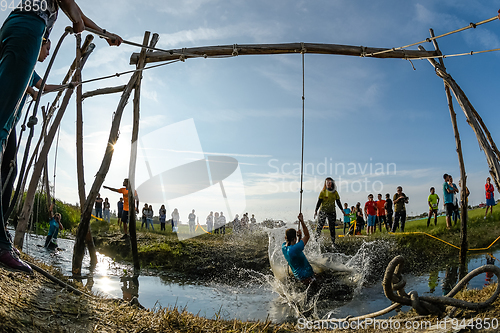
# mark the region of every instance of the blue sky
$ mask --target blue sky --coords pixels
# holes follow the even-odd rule
[[[406,211],[416,214],[424,212],[429,188],[434,185],[441,195],[442,173],[451,173],[458,184],[459,172],[455,143],[442,81],[426,60],[408,61],[396,59],[381,59],[305,54],[305,158],[309,171],[305,176],[303,213],[311,219],[322,182],[327,175],[341,183],[340,197],[351,205],[359,201],[364,203],[368,193],[393,193],[400,184],[411,199]],[[266,218],[293,220],[299,211],[298,175],[294,163],[300,163],[302,95],[302,71],[300,55],[249,56],[217,59],[193,59],[146,71],[143,78],[140,129],[142,137],[154,132],[159,135],[158,146],[168,145],[162,131],[167,126],[192,119],[196,131],[177,135],[179,142],[191,142],[206,155],[222,155],[234,157],[240,164],[237,179],[244,187],[244,196],[238,196],[234,212],[255,214],[258,220]],[[159,47],[164,49],[214,45],[301,42],[327,43],[381,47],[396,47],[423,40],[429,36],[428,28],[433,28],[437,35],[495,16],[499,3],[492,1],[235,1],[211,0],[169,1],[89,1],[78,3],[83,11],[103,28],[119,34],[125,39],[141,43],[145,30],[160,33]],[[462,88],[491,131],[494,140],[500,141],[496,128],[499,123],[496,101],[499,52],[445,59],[447,70]],[[103,155],[112,119],[119,95],[89,98],[84,103],[85,178],[88,192]],[[74,99],[63,120],[57,168],[56,196],[67,202],[77,203],[75,148],[75,113]],[[455,102],[472,203],[477,204],[484,200],[484,182],[488,174],[487,162],[462,112]],[[444,54],[499,48],[500,21],[494,22],[437,40]],[[103,40],[95,38],[96,50],[89,60],[83,73],[84,80],[131,69],[128,58],[139,49],[130,46],[108,47]],[[132,116],[131,101],[125,110],[115,155],[105,185],[119,187],[128,173]],[[49,78],[50,83],[59,83],[74,57],[74,37],[67,37]],[[125,84],[130,76],[125,76],[84,85],[83,91]],[[208,213],[201,197],[184,197],[182,201],[198,211],[202,222]],[[54,44],[70,21],[61,12],[51,37]],[[113,203],[119,200],[116,194],[102,189],[101,194]],[[41,76],[47,64],[38,64],[37,70]],[[55,162],[52,149],[49,161],[51,170]],[[139,177],[145,178],[143,165],[138,168]],[[159,161],[156,170],[163,171],[167,167]],[[53,98],[47,95],[41,102],[46,105]],[[8,13],[0,10],[0,20],[4,20]],[[181,212],[181,221],[189,212],[186,208]],[[426,49],[432,49],[432,43],[423,43]],[[148,156],[154,165],[156,156]]]

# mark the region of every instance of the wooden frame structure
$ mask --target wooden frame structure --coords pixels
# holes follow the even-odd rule
[[[442,59],[438,61],[428,58],[439,57],[441,53],[434,39],[435,51],[426,51],[422,46],[417,50],[389,50],[382,48],[331,44],[303,43],[228,45],[175,49],[168,51],[152,51],[147,48],[154,48],[158,40],[157,33],[150,39],[150,32],[145,32],[141,52],[131,54],[130,64],[136,64],[136,70],[130,79],[127,85],[100,89],[84,93],[80,85],[77,89],[77,165],[79,194],[81,209],[81,218],[74,247],[72,270],[74,275],[80,275],[86,240],[91,254],[95,252],[89,227],[92,209],[98,192],[102,185],[109,169],[113,154],[113,145],[117,142],[120,123],[123,112],[133,90],[134,94],[133,104],[134,114],[132,140],[129,170],[129,224],[134,267],[139,269],[135,228],[135,201],[133,196],[135,189],[135,172],[139,126],[141,81],[143,70],[147,64],[158,62],[203,57],[232,57],[242,55],[288,54],[301,53],[343,55],[363,57],[368,56],[377,58],[396,59],[428,59],[436,70],[437,75],[443,79],[455,136],[461,174],[462,188],[466,187],[466,176],[456,118],[451,98],[450,89],[457,99],[477,137],[479,143],[485,152],[490,171],[498,188],[500,188],[500,153],[476,110],[472,106],[461,89],[446,71]],[[117,92],[122,94],[113,118],[105,154],[88,195],[85,195],[83,172],[82,99]],[[46,164],[46,158],[55,134],[74,89],[68,89],[61,105],[39,153],[38,148],[41,144],[42,139],[39,140],[32,159],[38,156],[29,185],[26,199],[20,214],[15,239],[15,246],[22,248],[24,236],[29,217],[32,212],[34,195],[42,170]],[[67,83],[71,77],[73,82],[81,82],[81,70],[93,47],[90,43],[93,37],[89,35],[83,46],[77,40],[76,57],[62,84]],[[465,191],[462,191],[462,230],[461,261],[465,262],[467,250],[467,236],[466,232],[467,214]],[[51,116],[62,93],[61,91],[56,97],[48,113]],[[431,37],[435,36],[431,29]],[[50,117],[47,117],[45,127]],[[24,190],[24,178],[22,188]]]

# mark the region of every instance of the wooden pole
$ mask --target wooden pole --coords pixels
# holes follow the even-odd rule
[[[138,76],[138,73],[134,73],[122,95],[119,103],[115,112],[104,156],[99,169],[96,175],[92,186],[82,211],[80,223],[78,227],[74,248],[72,262],[72,271],[73,275],[80,275],[85,245],[83,241],[87,232],[89,225],[93,206],[98,192],[104,181],[110,166],[114,150],[114,145],[118,139],[119,128],[123,112],[129,98]]]
[[[136,209],[135,194],[136,189],[135,182],[135,176],[137,155],[138,135],[139,131],[140,109],[140,96],[142,77],[142,71],[139,71],[137,79],[134,88],[133,113],[133,126],[131,142],[131,150],[129,166],[129,190],[128,194],[129,198],[129,228],[134,266],[134,269],[138,272],[140,269],[140,264],[138,256],[135,213]],[[144,60],[146,52],[146,48],[142,48],[139,61],[136,67],[140,69],[144,68]],[[146,30],[143,40],[143,45],[148,45],[150,37],[150,32]]]
[[[97,89],[92,91],[86,92],[82,94],[82,100],[86,98],[101,95],[109,94],[114,93],[121,92],[125,89],[126,85],[122,85],[122,86],[103,88]]]
[[[85,191],[84,169],[83,152],[83,117],[82,94],[82,85],[80,84],[76,89],[76,148],[77,170],[77,178],[80,208],[80,213],[82,213],[83,206],[86,198]],[[75,77],[75,82],[82,82],[82,78],[81,69],[84,62],[82,58],[81,39],[81,34],[76,34],[76,60],[77,58]],[[90,266],[94,268],[97,264],[97,257],[92,235],[89,225],[85,240],[89,252],[90,260]]]
[[[450,116],[456,144],[460,173],[461,185],[462,183],[461,192],[461,232],[460,236],[461,240],[459,256],[459,272],[460,278],[464,277],[467,273],[467,261],[468,244],[467,235],[467,221],[468,219],[466,199],[466,177],[465,165],[461,145],[461,141],[456,118],[456,114],[454,110],[452,98],[449,85],[447,83],[444,79],[444,84]],[[437,69],[438,67],[441,71],[446,72],[446,70],[443,59],[439,57],[439,65],[433,58],[428,61]],[[441,53],[436,40],[432,40],[433,44],[436,50],[439,54]],[[431,37],[434,37],[433,29],[430,29],[430,33]],[[420,45],[419,49],[424,49]]]
[[[174,49],[167,52],[151,52],[147,54],[145,63],[149,63],[181,59],[201,57],[233,56],[240,55],[254,55],[281,54],[300,53],[305,48],[309,54],[325,54],[338,55],[357,56],[362,57],[368,54],[387,50],[387,48],[379,48],[332,44],[310,43],[283,43],[279,44],[240,44],[216,46],[199,47],[179,49]],[[397,50],[395,51],[387,52],[373,55],[372,58],[389,58],[414,59],[424,57],[432,57],[438,55],[433,51],[407,50]],[[133,53],[130,59],[130,64],[137,64],[141,53]]]

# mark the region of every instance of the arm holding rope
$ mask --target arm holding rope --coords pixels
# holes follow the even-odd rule
[[[54,219],[59,225],[59,229],[61,230],[65,229],[64,228],[60,220],[60,217],[59,219],[55,219],[54,209],[55,203],[55,199],[53,199],[53,201],[49,209],[49,219]]]
[[[305,246],[310,238],[310,235],[307,227],[304,222],[302,213],[301,212],[298,216],[298,217],[300,224],[302,227],[304,235],[302,239],[302,234],[301,230],[298,230],[297,235],[299,239],[300,242],[301,238]]]
[[[107,33],[105,29],[100,28],[98,25],[85,15],[79,7],[74,0],[60,0],[60,6],[63,11],[73,23],[73,29],[75,33],[80,33],[88,27],[101,32],[110,36],[106,39],[110,47],[114,45],[119,46],[123,40],[120,36],[112,33]]]

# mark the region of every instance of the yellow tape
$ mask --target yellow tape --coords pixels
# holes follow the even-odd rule
[[[403,235],[418,234],[422,234],[435,239],[444,243],[452,247],[460,250],[460,247],[459,247],[448,242],[437,237],[424,232],[412,232],[394,233],[390,232],[389,234],[396,235]],[[499,235],[488,247],[484,248],[468,249],[468,251],[484,251],[490,249],[496,242],[500,240],[500,236]],[[344,235],[338,235],[338,237],[344,237]]]
[[[99,218],[91,214],[91,218],[92,217],[98,220],[108,222],[104,220],[105,219]]]
[[[454,245],[439,238],[424,232],[405,232],[401,233],[397,233],[400,235],[407,234],[422,234],[430,237],[440,241],[448,245],[457,249],[460,249],[460,247]],[[495,241],[492,242],[489,246],[485,248],[469,249],[467,250],[470,251],[482,251],[487,250],[491,247],[499,240],[500,240],[500,236],[498,237],[497,237]],[[391,233],[389,234],[394,234],[395,236],[395,233]]]
[[[198,226],[206,233],[208,234],[212,234],[209,232],[207,232],[199,223],[196,225],[195,232],[197,230]]]

